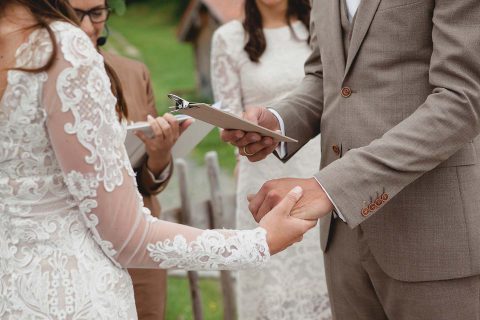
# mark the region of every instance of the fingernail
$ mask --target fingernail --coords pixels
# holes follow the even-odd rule
[[[150,115],[148,115],[147,118],[149,120],[154,120],[154,118]]]
[[[291,190],[291,194],[292,193],[298,198],[300,197],[303,191],[303,189],[299,186],[297,186]]]
[[[238,138],[241,138],[245,135],[241,132],[238,132],[238,134],[237,132],[235,136]]]

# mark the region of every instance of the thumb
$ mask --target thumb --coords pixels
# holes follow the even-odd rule
[[[272,209],[272,210],[279,211],[285,215],[289,215],[291,210],[292,210],[298,201],[302,196],[303,192],[303,189],[299,186],[297,186],[291,190],[279,204]]]
[[[249,121],[255,124],[258,124],[260,115],[259,110],[261,108],[246,108],[246,110],[244,114],[244,118]]]

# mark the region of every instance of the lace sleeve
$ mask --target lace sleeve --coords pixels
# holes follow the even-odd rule
[[[49,71],[43,94],[43,102],[47,115],[47,127],[56,158],[62,170],[66,184],[72,196],[72,207],[78,210],[99,246],[112,261],[121,267],[152,268],[220,269],[251,267],[259,265],[270,258],[265,231],[261,229],[242,231],[214,230],[206,231],[158,220],[152,217],[144,206],[136,185],[134,175],[123,145],[125,130],[117,119],[115,111],[115,99],[111,93],[109,80],[105,72],[102,58],[95,50],[87,37],[78,29],[64,23],[55,25],[59,50],[56,65]]]
[[[221,33],[221,28],[213,35],[211,57],[211,79],[214,96],[215,101],[222,101],[222,108],[238,115],[239,115],[244,111],[244,107],[242,101],[241,85],[239,72],[236,60],[229,49],[229,43]]]

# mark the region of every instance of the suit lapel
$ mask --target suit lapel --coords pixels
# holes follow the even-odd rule
[[[359,7],[356,15],[354,27],[350,44],[344,76],[347,75],[366,35],[369,28],[374,17],[381,0],[362,0]],[[338,0],[333,1],[338,3]]]
[[[331,26],[332,30],[327,31],[329,41],[328,44],[333,52],[332,53],[334,57],[339,57],[338,59],[336,58],[334,60],[336,64],[337,71],[341,74],[345,69],[345,56],[343,46],[343,42],[341,26],[340,5],[340,0],[332,0],[328,1],[327,0],[329,13],[328,16],[329,21],[328,26]]]

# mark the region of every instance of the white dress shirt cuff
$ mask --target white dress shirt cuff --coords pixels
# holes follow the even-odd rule
[[[161,173],[158,177],[154,177],[156,176],[154,175],[147,166],[147,171],[150,176],[152,180],[155,184],[160,184],[164,182],[169,178],[172,168],[172,162],[170,162],[167,166]]]
[[[325,189],[317,179],[318,178],[314,177],[317,182],[323,190],[327,196],[328,198],[334,206],[335,208],[335,212],[334,214],[336,218],[337,216],[344,222],[346,222],[346,220],[342,213],[340,211],[337,206],[328,193]]]
[[[280,130],[282,135],[285,135],[285,128],[283,119],[281,117],[278,112],[273,109],[269,108],[268,110],[276,117],[278,121],[280,126]],[[284,142],[279,142],[281,143],[277,146],[276,151],[280,159],[284,159],[287,154],[286,143]]]

